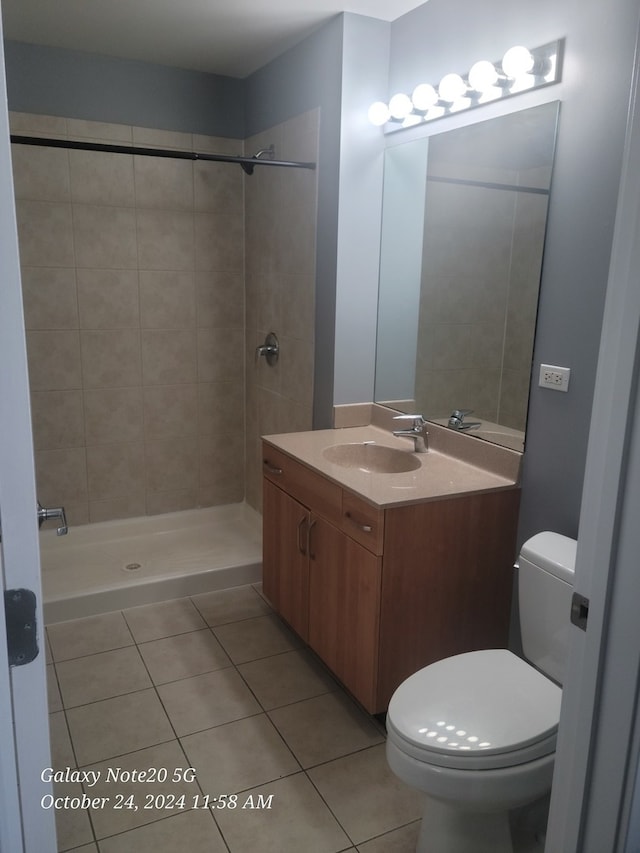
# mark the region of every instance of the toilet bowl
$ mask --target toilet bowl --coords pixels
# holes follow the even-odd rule
[[[535,649],[553,672],[555,680],[506,649],[473,651],[438,661],[414,673],[396,689],[388,708],[386,753],[389,766],[402,781],[426,795],[417,853],[513,853],[508,811],[540,799],[551,787],[562,690],[558,683],[566,650],[565,622],[569,622],[570,602],[575,556],[575,541],[546,532],[528,541],[520,554],[520,570],[530,577],[520,584],[521,608],[545,608],[545,618],[523,620],[538,635],[541,624],[549,641],[526,642],[523,629],[523,647]],[[561,626],[550,625],[545,601],[552,597]],[[527,605],[521,600],[524,592],[530,600]]]

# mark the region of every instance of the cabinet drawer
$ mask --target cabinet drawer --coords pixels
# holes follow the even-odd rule
[[[376,555],[381,555],[383,551],[384,519],[384,511],[362,500],[352,493],[344,491],[342,503],[342,519],[341,528],[346,534]]]
[[[263,443],[263,470],[264,476],[318,514],[323,516],[338,526],[340,525],[342,505],[342,488],[313,471],[267,443]]]

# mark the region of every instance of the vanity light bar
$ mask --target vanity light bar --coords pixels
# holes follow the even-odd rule
[[[493,63],[482,59],[473,65],[465,77],[454,73],[446,74],[440,81],[437,87],[427,83],[417,85],[411,96],[403,93],[395,94],[388,103],[377,101],[370,106],[368,113],[370,122],[377,126],[384,126],[384,132],[389,133],[436,119],[558,82],[560,78],[562,41],[558,40],[532,50],[520,45],[508,49],[500,62]]]

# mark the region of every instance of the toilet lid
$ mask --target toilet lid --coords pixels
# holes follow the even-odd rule
[[[412,754],[428,752],[432,756],[424,760],[451,766],[464,759],[465,766],[474,758],[492,765],[507,765],[513,763],[508,754],[518,751],[520,760],[531,760],[554,751],[560,712],[561,689],[519,657],[504,649],[465,653],[432,664],[415,673],[399,686],[392,697],[388,711],[388,726],[404,741]]]

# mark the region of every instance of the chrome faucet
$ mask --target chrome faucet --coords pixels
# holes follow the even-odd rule
[[[473,410],[467,409],[459,410],[457,409],[452,412],[448,422],[448,427],[456,430],[463,431],[478,428],[482,425],[482,421],[472,422],[473,421],[468,422],[464,420],[465,416],[472,413]]]
[[[38,501],[37,515],[39,528],[46,520],[58,519],[61,525],[57,527],[56,533],[59,536],[68,534],[68,527],[64,507],[47,508],[43,507]]]
[[[394,420],[408,420],[412,421],[412,426],[407,429],[393,431],[393,435],[399,437],[408,437],[414,439],[414,449],[416,453],[426,453],[428,450],[428,433],[426,429],[427,423],[421,414],[406,414],[402,415],[394,416]]]

